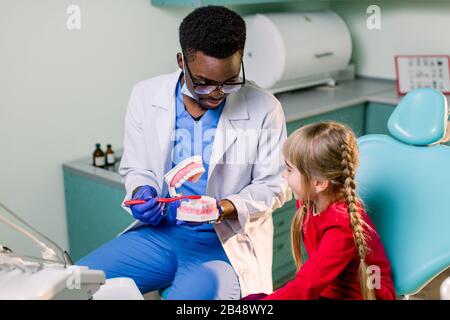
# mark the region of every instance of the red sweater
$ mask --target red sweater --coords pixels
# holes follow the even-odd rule
[[[342,201],[333,203],[324,211],[317,215],[310,213],[305,217],[302,233],[304,243],[308,258],[297,273],[296,278],[264,299],[270,300],[309,299],[318,299],[322,298],[333,299],[362,299],[358,274],[359,258],[353,236],[346,204]],[[375,289],[376,299],[395,299],[396,295],[391,276],[391,268],[380,239],[376,232],[372,232],[367,242],[369,250],[365,260],[368,267],[374,265],[380,267],[380,289]],[[376,229],[367,214],[363,211],[363,218],[371,228]],[[373,271],[369,276],[374,275]]]

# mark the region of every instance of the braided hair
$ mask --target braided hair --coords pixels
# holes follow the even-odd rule
[[[357,205],[356,196],[355,171],[358,160],[357,158],[356,143],[354,136],[347,135],[340,147],[342,151],[342,159],[341,163],[344,182],[345,197],[355,242],[360,260],[360,263],[358,273],[360,279],[361,291],[363,297],[367,300],[375,300],[375,296],[373,288],[368,288],[367,266],[365,262],[367,251],[367,242],[365,229],[367,225],[362,218],[360,210]]]

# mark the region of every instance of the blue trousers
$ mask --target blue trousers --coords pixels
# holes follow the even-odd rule
[[[143,226],[125,233],[103,245],[78,261],[76,265],[87,266],[92,269],[103,270],[107,278],[128,277],[133,279],[142,293],[153,291],[172,285],[166,299],[171,300],[210,300],[214,299],[227,300],[240,299],[240,288],[238,278],[226,255],[215,231],[197,231],[187,227],[160,225],[156,227]]]

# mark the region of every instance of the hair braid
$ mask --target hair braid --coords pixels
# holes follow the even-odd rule
[[[356,198],[355,170],[356,164],[355,150],[356,144],[351,144],[345,139],[341,146],[342,155],[342,159],[341,163],[343,172],[345,197],[355,242],[360,260],[359,275],[361,287],[361,292],[364,299],[369,300],[375,300],[375,294],[373,288],[368,288],[367,278],[367,267],[365,261],[367,250],[366,236],[364,228],[365,224],[357,205]]]

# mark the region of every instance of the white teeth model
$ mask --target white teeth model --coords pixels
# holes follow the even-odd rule
[[[198,155],[194,156],[186,159],[182,161],[168,172],[164,175],[164,179],[165,179],[167,183],[170,183],[171,179],[182,169],[190,164],[195,163],[196,163],[200,164],[203,168],[203,164],[202,157]]]
[[[179,163],[176,167],[172,168],[169,172],[164,175],[164,179],[169,187],[169,193],[171,197],[178,196],[176,189],[181,187],[186,181],[191,181],[196,182],[205,171],[205,169],[203,166],[202,157],[198,155],[191,157],[186,159]],[[193,169],[185,173],[182,171],[189,170],[188,167],[194,167]],[[182,177],[180,177],[180,172],[184,173]],[[177,181],[174,181],[174,177]]]
[[[187,181],[197,182],[200,177],[205,171],[201,156],[195,156],[186,159],[181,162],[175,167],[167,173],[165,174],[164,179],[169,187],[169,193],[171,197],[178,196],[176,188],[179,188]],[[180,204],[180,206],[177,210],[177,219],[192,222],[204,222],[218,219],[219,214],[215,199],[207,196],[203,196],[199,199],[193,200],[183,200]]]
[[[217,208],[215,199],[207,196],[202,196],[202,198],[197,200],[182,201],[179,208],[177,210],[177,219],[180,220],[192,222],[204,222],[214,220],[218,218],[219,213]]]

